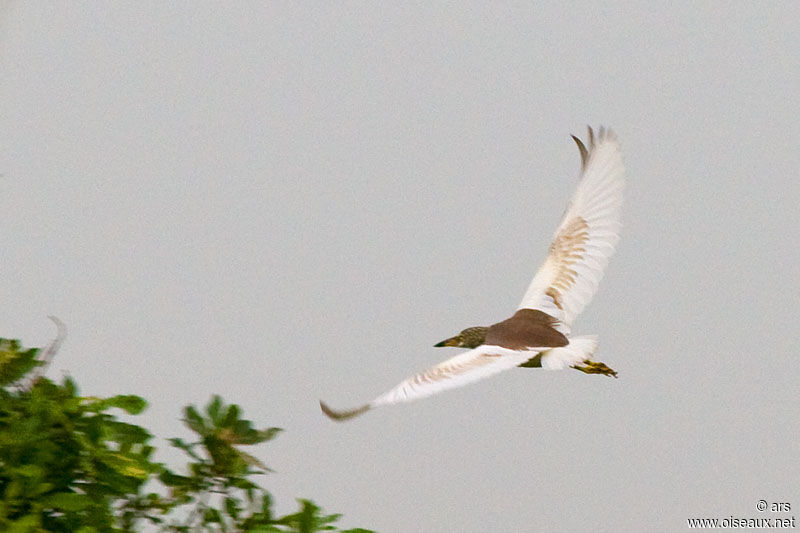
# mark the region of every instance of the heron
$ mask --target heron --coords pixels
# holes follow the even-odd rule
[[[412,401],[475,382],[516,367],[556,370],[572,368],[585,373],[617,377],[617,373],[602,362],[591,360],[599,346],[595,335],[572,335],[572,323],[593,297],[619,239],[625,172],[621,147],[617,137],[610,129],[600,128],[597,133],[589,126],[587,145],[572,134],[580,154],[581,162],[579,181],[548,249],[548,255],[534,276],[519,306],[511,317],[491,325],[466,328],[456,335],[438,343],[434,347],[454,347],[469,349],[406,379],[393,388],[369,402],[353,409],[335,410],[320,400],[321,410],[333,420],[341,421],[350,419],[377,407]]]

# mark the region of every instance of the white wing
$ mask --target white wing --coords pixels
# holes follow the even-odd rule
[[[576,138],[582,156],[582,170],[579,184],[570,201],[562,221],[555,233],[548,256],[529,286],[519,308],[537,309],[556,317],[563,325],[559,329],[567,335],[574,319],[590,301],[596,291],[608,261],[619,238],[624,184],[624,165],[619,143],[612,131],[601,128],[596,139],[593,130],[589,128],[589,150]]]
[[[392,389],[367,404],[355,409],[340,411],[331,409],[323,402],[319,402],[324,413],[335,420],[345,420],[365,412],[371,408],[419,399],[450,389],[462,386],[491,376],[500,372],[517,366],[537,355],[538,351],[517,351],[490,345],[484,345],[460,354],[405,380]]]

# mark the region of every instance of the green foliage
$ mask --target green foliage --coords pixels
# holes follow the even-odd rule
[[[40,364],[35,358],[39,350],[35,348],[27,350],[22,350],[18,341],[0,338],[0,386],[4,387],[13,383],[19,380],[32,369]]]
[[[119,421],[105,410],[130,403],[129,397],[116,397],[103,400],[105,406],[78,396],[76,384],[67,378],[61,386],[41,378],[28,392],[0,389],[0,529],[12,530],[26,524],[28,530],[71,531],[84,524],[91,524],[100,529],[110,529],[118,522],[116,514],[120,511],[133,520],[136,510],[126,508],[127,501],[140,493],[143,485],[161,467],[149,460],[153,449],[148,443],[152,436],[141,427]]]
[[[0,530],[18,532],[61,531],[67,532],[136,531],[148,524],[158,530],[177,532],[202,531],[304,532],[335,531],[339,514],[327,515],[311,500],[301,499],[298,512],[280,517],[273,516],[271,494],[251,479],[271,471],[258,458],[241,450],[240,446],[258,445],[276,437],[280,428],[256,429],[235,404],[227,405],[215,395],[202,412],[190,404],[184,410],[184,424],[196,435],[196,440],[169,439],[171,444],[186,454],[188,462],[182,475],[153,460],[152,436],[142,427],[118,420],[111,410],[118,409],[135,416],[146,408],[145,400],[135,395],[119,395],[108,398],[80,397],[76,384],[69,378],[59,385],[40,377],[28,390],[12,386],[37,366],[37,349],[23,350],[17,341],[0,338]],[[355,533],[369,530],[353,529],[345,531]],[[156,491],[146,493],[145,486]]]

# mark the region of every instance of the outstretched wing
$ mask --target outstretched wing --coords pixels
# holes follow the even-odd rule
[[[491,345],[483,345],[469,351],[462,353],[405,380],[392,389],[367,404],[354,409],[340,411],[332,409],[320,400],[321,408],[326,415],[335,420],[345,420],[361,414],[374,407],[410,401],[429,396],[450,389],[462,386],[488,377],[523,363],[536,355],[537,351],[518,351]]]
[[[558,319],[561,324],[559,328],[564,334],[569,333],[573,320],[584,308],[592,298],[604,273],[605,268],[619,238],[624,184],[624,165],[619,142],[612,131],[600,128],[597,137],[589,127],[589,149],[577,138],[573,137],[580,151],[582,162],[580,182],[570,201],[561,223],[555,233],[547,258],[533,279],[518,309],[538,309]]]

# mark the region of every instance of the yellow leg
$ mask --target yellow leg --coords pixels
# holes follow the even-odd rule
[[[601,374],[617,378],[617,372],[607,366],[601,362],[595,362],[587,359],[583,361],[582,365],[576,365],[571,367],[587,374]]]

